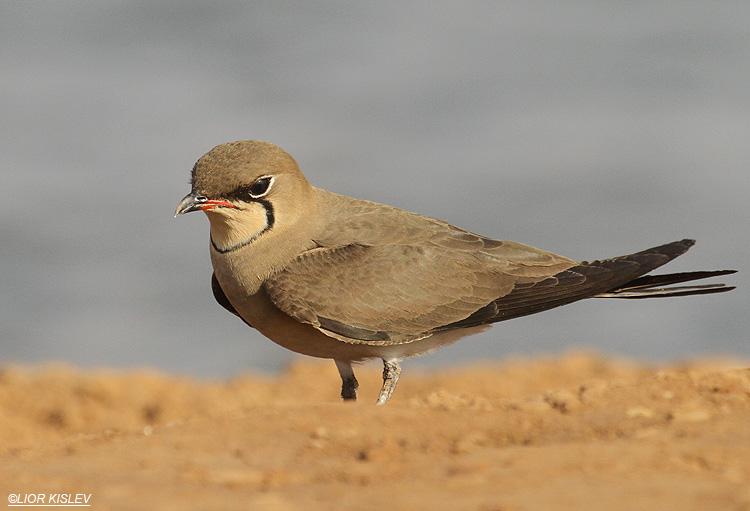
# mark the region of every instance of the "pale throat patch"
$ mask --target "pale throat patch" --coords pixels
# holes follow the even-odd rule
[[[243,209],[218,208],[206,213],[210,223],[211,240],[217,250],[222,251],[230,251],[250,243],[269,228],[267,211],[263,204],[256,202],[243,204]]]

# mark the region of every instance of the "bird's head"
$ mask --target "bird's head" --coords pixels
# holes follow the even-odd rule
[[[195,211],[205,211],[210,221],[213,244],[220,252],[234,250],[250,243],[275,227],[279,219],[283,219],[285,225],[290,225],[304,216],[312,190],[293,158],[281,148],[271,143],[259,141],[236,141],[216,146],[198,160],[192,170],[191,183],[191,192],[182,199],[176,208],[175,216]]]

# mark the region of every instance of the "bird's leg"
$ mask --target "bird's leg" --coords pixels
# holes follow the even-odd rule
[[[356,401],[357,397],[357,389],[359,385],[354,373],[351,362],[347,361],[335,360],[336,366],[340,374],[342,381],[341,398],[346,401]]]
[[[395,359],[387,360],[383,359],[384,368],[383,371],[383,384],[377,401],[377,405],[383,405],[387,403],[396,387],[401,372],[400,359]]]

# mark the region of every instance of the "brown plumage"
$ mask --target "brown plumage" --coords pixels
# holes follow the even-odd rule
[[[733,289],[719,284],[671,288],[662,286],[728,273],[732,271],[682,273],[659,276],[643,276],[685,252],[695,242],[682,240],[626,256],[588,263],[577,261],[516,242],[493,240],[441,221],[381,204],[355,199],[312,187],[301,173],[294,159],[281,149],[267,142],[243,141],[219,145],[197,161],[192,174],[192,190],[178,206],[177,214],[198,210],[206,211],[211,227],[212,291],[220,304],[277,343],[301,354],[334,359],[343,379],[342,397],[354,400],[357,384],[350,363],[369,358],[381,358],[384,362],[384,384],[378,402],[385,403],[396,385],[402,358],[429,351],[496,322],[531,314],[589,297],[636,298],[722,292]]]

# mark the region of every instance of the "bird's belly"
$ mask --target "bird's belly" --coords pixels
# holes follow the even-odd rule
[[[372,358],[398,359],[421,355],[457,341],[461,338],[485,330],[489,325],[438,333],[412,342],[382,346],[363,343],[348,342],[328,336],[311,325],[300,322],[284,313],[274,305],[262,287],[251,293],[240,285],[235,279],[215,266],[215,274],[229,301],[243,319],[275,343],[289,350],[306,355],[321,358],[356,361]]]
[[[488,329],[493,325],[488,324],[475,327],[458,329],[437,333],[433,335],[413,342],[380,347],[377,357],[381,358],[390,359],[396,358],[400,359],[423,355],[443,347],[454,343],[466,336],[473,335]]]
[[[453,343],[466,336],[478,333],[487,329],[490,325],[454,330],[440,333],[412,342],[382,346],[359,343],[350,343],[328,336],[309,324],[298,322],[278,309],[262,290],[238,304],[233,304],[242,317],[273,342],[289,350],[306,355],[321,358],[355,361],[373,358],[400,359],[421,355]]]
[[[273,342],[289,350],[312,357],[345,360],[361,360],[380,357],[378,347],[361,344],[348,343],[328,336],[309,324],[302,323],[287,315],[276,307],[262,288],[254,294],[237,299],[228,298],[241,317]]]

